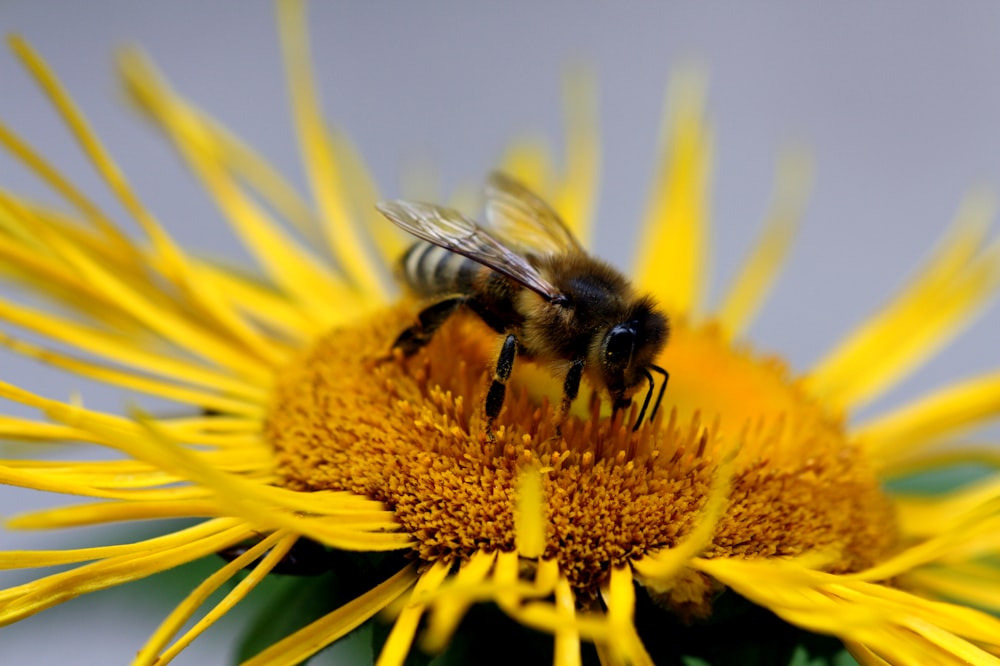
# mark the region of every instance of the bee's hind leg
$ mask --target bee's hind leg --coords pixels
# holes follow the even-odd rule
[[[438,329],[442,326],[446,320],[467,302],[467,296],[455,296],[437,302],[427,307],[418,314],[418,322],[400,333],[392,345],[392,349],[400,349],[404,356],[411,356],[429,343]]]
[[[489,441],[495,441],[493,430],[495,421],[501,410],[505,397],[506,385],[512,370],[517,348],[517,337],[513,334],[508,334],[504,341],[495,367],[493,379],[487,393],[484,409],[486,418],[486,436]]]

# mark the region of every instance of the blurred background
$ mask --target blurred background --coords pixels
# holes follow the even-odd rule
[[[626,7],[570,2],[463,3],[316,2],[310,9],[312,48],[327,118],[349,134],[368,162],[386,197],[399,196],[402,175],[415,164],[435,164],[444,190],[481,180],[511,140],[529,131],[552,139],[559,155],[563,134],[562,86],[567,65],[584,64],[597,75],[603,159],[596,244],[604,258],[627,268],[654,167],[664,94],[671,70],[681,63],[699,63],[709,74],[709,105],[716,146],[712,204],[716,245],[714,287],[724,287],[755,237],[771,195],[776,158],[784,145],[805,144],[816,159],[815,182],[800,237],[783,277],[749,335],[757,349],[779,352],[802,372],[902,284],[943,233],[964,195],[977,187],[1000,191],[1000,4],[968,1],[957,11],[943,3],[637,3]],[[0,1],[0,31],[21,33],[46,57],[90,119],[146,203],[180,242],[209,254],[237,260],[244,256],[213,206],[162,139],[124,105],[115,77],[114,51],[123,44],[141,46],[176,88],[256,147],[294,182],[306,188],[291,126],[271,2],[259,0],[203,3],[192,0],[92,0],[88,3]],[[0,632],[0,663],[125,663],[187,587],[169,577],[67,604]],[[8,50],[0,53],[0,117],[110,211],[120,212],[57,118]],[[990,312],[955,344],[872,408],[883,409],[953,379],[1000,365],[1000,315]],[[129,398],[0,353],[0,378],[61,399],[82,390],[88,406],[120,410]],[[106,531],[68,535],[0,533],[0,549],[72,547],[107,541]],[[177,664],[226,663],[232,634],[222,626],[196,642]],[[30,175],[2,154],[0,188],[53,201]],[[0,488],[1,514],[57,503],[55,499]],[[28,579],[20,573],[0,578],[4,586]],[[240,626],[238,613],[226,625]]]

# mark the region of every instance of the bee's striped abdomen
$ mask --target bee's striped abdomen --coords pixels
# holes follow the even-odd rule
[[[400,267],[403,280],[417,294],[425,297],[448,293],[471,293],[474,289],[474,281],[477,274],[485,268],[481,265],[463,256],[433,244],[425,242],[418,242],[411,246],[401,258]]]

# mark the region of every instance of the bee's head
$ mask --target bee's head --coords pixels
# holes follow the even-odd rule
[[[643,298],[627,309],[623,320],[611,326],[605,334],[600,345],[599,365],[602,378],[616,406],[620,407],[628,404],[628,397],[649,373],[646,369],[654,363],[656,357],[665,344],[670,333],[667,317],[656,309],[651,299]]]

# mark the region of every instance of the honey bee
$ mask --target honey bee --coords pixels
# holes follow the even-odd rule
[[[609,265],[587,254],[555,211],[535,194],[505,174],[493,173],[486,184],[486,224],[480,225],[453,209],[425,203],[396,201],[378,203],[377,210],[398,226],[420,239],[402,255],[398,269],[403,281],[417,295],[435,302],[420,312],[414,325],[402,331],[392,345],[408,357],[427,344],[446,319],[464,307],[504,337],[485,401],[486,435],[491,440],[516,356],[547,364],[556,372],[564,373],[562,398],[556,420],[557,433],[577,395],[584,371],[594,386],[609,393],[614,412],[632,405],[631,396],[644,381],[649,385],[633,428],[637,430],[645,418],[655,387],[652,371],[664,377],[650,415],[651,420],[660,405],[670,374],[653,363],[669,337],[669,321],[649,296],[639,296],[625,276]]]

